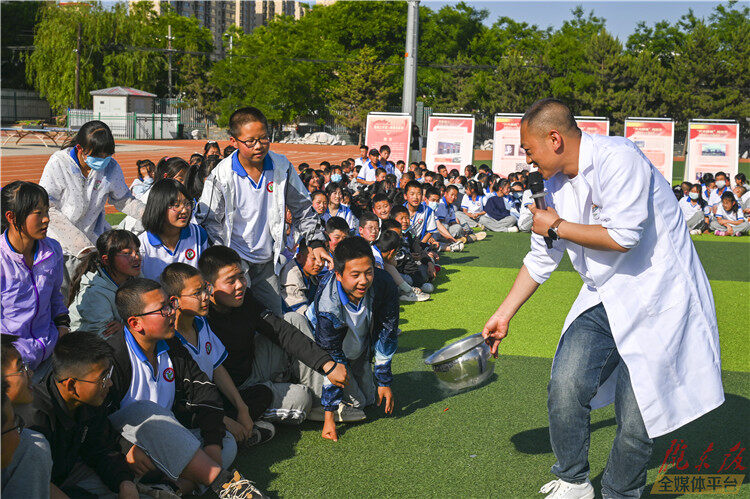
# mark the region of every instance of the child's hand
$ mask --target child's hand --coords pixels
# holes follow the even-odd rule
[[[254,423],[250,415],[247,407],[244,408],[238,411],[237,422],[244,427],[247,433],[248,439],[252,435],[252,431],[254,426]]]
[[[348,384],[348,372],[345,365],[340,363],[337,363],[334,369],[327,376],[328,380],[333,384],[338,387],[343,388]],[[323,367],[324,371],[330,370],[330,366],[327,362]]]
[[[226,428],[233,436],[238,443],[243,442],[247,439],[250,434],[246,427],[233,419],[225,416],[224,421]]]
[[[385,401],[385,407],[384,409],[386,414],[392,414],[394,407],[394,400],[392,391],[390,387],[378,387],[377,391],[378,397],[378,406],[381,406],[382,402]]]
[[[324,417],[324,424],[321,436],[322,438],[331,440],[335,442],[338,440],[334,418],[334,413],[326,410]]]

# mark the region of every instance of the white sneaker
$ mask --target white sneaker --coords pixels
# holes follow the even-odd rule
[[[546,499],[594,499],[595,495],[593,486],[588,479],[584,482],[580,484],[575,484],[567,482],[561,479],[557,479],[550,482],[541,487],[539,493],[547,493]]]
[[[487,236],[487,233],[483,231],[481,231],[474,234],[476,241],[480,241],[484,240]]]
[[[418,297],[415,292],[411,292],[409,293],[405,293],[400,295],[399,297],[400,301],[407,302],[415,302],[419,301]]]
[[[690,235],[697,235],[701,234],[701,233],[700,229],[693,229],[691,230],[690,231]]]
[[[463,250],[464,244],[465,243],[460,242],[456,242],[451,244],[448,248],[449,251],[454,252],[459,252]]]
[[[415,294],[417,297],[417,301],[421,302],[422,301],[426,301],[430,299],[430,295],[422,291],[420,288],[414,287],[413,289]]]
[[[421,290],[425,293],[430,293],[434,292],[434,286],[430,283],[426,283],[421,286]]]
[[[513,226],[508,228],[507,232],[514,233],[520,232],[517,226]]]

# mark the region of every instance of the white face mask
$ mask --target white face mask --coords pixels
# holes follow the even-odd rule
[[[718,180],[715,182],[716,186],[716,187],[720,189],[725,187],[726,183],[724,180]]]
[[[699,197],[699,193],[695,192],[691,192],[690,191],[689,196],[692,200],[697,200]]]

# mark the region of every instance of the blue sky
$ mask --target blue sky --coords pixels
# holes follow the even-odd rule
[[[661,20],[676,21],[691,8],[698,18],[708,17],[715,6],[726,2],[706,1],[559,1],[543,1],[527,0],[525,1],[467,1],[466,3],[478,9],[486,9],[490,13],[485,23],[491,26],[499,17],[506,16],[518,21],[537,25],[543,28],[548,26],[559,27],[564,20],[571,18],[570,10],[580,4],[587,12],[593,10],[594,14],[605,19],[607,30],[622,41],[626,41],[628,36],[634,32],[636,25],[643,20],[650,26]],[[421,4],[437,10],[444,5],[458,3],[453,2],[430,0],[422,0]]]

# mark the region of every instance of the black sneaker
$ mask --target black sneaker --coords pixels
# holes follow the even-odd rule
[[[253,446],[262,444],[272,439],[275,434],[275,427],[270,422],[260,420],[254,422],[252,433],[250,437],[244,443],[245,446]]]
[[[242,476],[238,471],[234,470],[233,472],[224,472],[228,475],[226,480],[221,483],[214,482],[211,487],[217,494],[220,499],[242,499],[246,498],[259,499],[268,499],[268,497],[255,487],[254,483]]]

